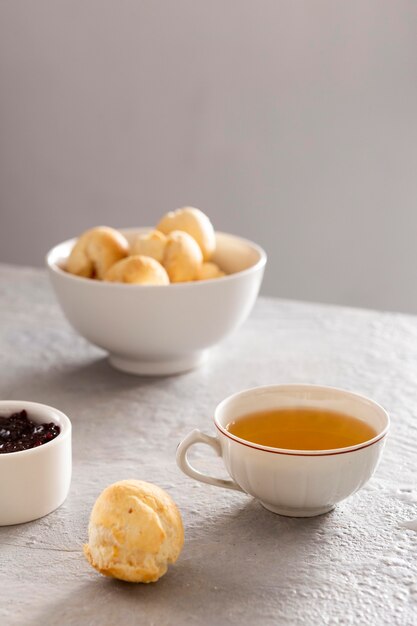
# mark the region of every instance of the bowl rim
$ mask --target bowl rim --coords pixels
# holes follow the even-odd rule
[[[378,403],[365,395],[338,387],[325,385],[304,383],[286,383],[278,384],[262,385],[250,388],[244,389],[229,396],[221,401],[214,411],[213,421],[216,428],[221,434],[237,443],[256,450],[280,455],[291,456],[315,457],[332,456],[354,452],[371,446],[387,437],[390,427],[390,418],[388,412]],[[220,422],[219,413],[227,403],[238,397],[246,394],[251,396],[255,391],[282,390],[286,390],[290,391],[302,388],[306,390],[313,389],[317,391],[332,392],[342,396],[349,396],[370,405],[379,410],[386,420],[385,427],[372,438],[354,445],[331,449],[315,450],[301,450],[273,447],[260,444],[244,439],[235,435],[229,431]]]
[[[9,411],[26,410],[31,420],[30,410],[36,408],[40,411],[48,410],[59,416],[60,420],[60,433],[54,439],[39,446],[19,451],[4,453],[0,454],[0,464],[12,458],[22,457],[24,455],[36,455],[43,454],[44,450],[57,445],[64,440],[71,437],[72,427],[71,421],[65,413],[54,407],[42,403],[23,400],[17,400],[12,399],[8,400],[0,400],[0,414],[4,411]]]
[[[252,241],[234,234],[228,233],[221,231],[215,231],[217,235],[223,235],[234,239],[248,246],[257,252],[259,256],[258,260],[248,268],[221,277],[197,281],[192,281],[173,283],[166,285],[149,285],[131,284],[96,280],[71,274],[60,267],[52,258],[56,253],[57,248],[66,244],[70,244],[79,238],[75,237],[63,241],[53,246],[47,253],[45,257],[45,262],[50,271],[59,276],[71,281],[75,281],[81,284],[91,284],[99,288],[111,288],[134,290],[132,289],[147,290],[160,290],[170,287],[170,290],[177,289],[203,288],[206,284],[216,284],[234,280],[239,277],[255,272],[261,269],[266,265],[267,259],[267,255],[264,249],[258,244]],[[154,230],[154,227],[128,227],[126,228],[115,228],[123,234],[131,232],[144,233]]]

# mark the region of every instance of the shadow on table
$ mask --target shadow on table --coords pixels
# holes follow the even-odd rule
[[[291,618],[290,596],[296,583],[298,590],[305,579],[306,592],[310,585],[310,574],[306,560],[310,551],[317,550],[317,544],[324,536],[333,514],[307,519],[296,519],[277,516],[265,510],[252,499],[244,506],[236,506],[226,513],[209,519],[190,521],[186,530],[186,542],[180,559],[157,584],[139,585],[104,578],[91,572],[91,578],[83,584],[78,584],[65,594],[65,589],[26,624],[70,625],[114,625],[153,624],[254,623],[255,617],[265,623],[277,623],[281,617]],[[298,603],[308,601],[309,593],[303,598],[298,598]],[[85,563],[86,576],[89,566]],[[300,615],[299,603],[296,611]]]
[[[26,374],[24,372],[19,376],[17,382],[13,381],[3,393],[3,396],[42,402],[47,402],[48,397],[59,396],[68,393],[87,394],[91,396],[95,392],[110,391],[114,393],[145,388],[162,386],[166,388],[188,374],[166,377],[151,377],[128,374],[115,369],[109,363],[107,357],[100,357],[93,360],[75,365],[63,365],[58,368],[32,370]]]

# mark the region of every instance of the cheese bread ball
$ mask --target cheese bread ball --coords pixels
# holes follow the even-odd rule
[[[136,255],[123,259],[112,266],[107,272],[104,277],[104,281],[146,285],[168,285],[170,281],[167,273],[163,266],[154,259],[146,256]]]
[[[212,262],[204,262],[198,270],[196,280],[203,280],[219,278],[225,276],[225,272],[221,271],[218,265]]]
[[[162,263],[167,239],[164,234],[157,230],[154,230],[149,233],[138,235],[133,242],[131,246],[131,254],[136,255],[142,255],[154,258],[156,260],[160,263]]]
[[[162,489],[155,485],[143,481],[131,479],[114,483],[105,489],[98,498],[92,510],[88,529],[89,537],[88,544],[84,545],[84,554],[91,565],[102,574],[130,582],[155,582],[166,573],[168,566],[177,560],[184,543],[184,532],[180,512],[171,497]]]
[[[168,213],[160,221],[156,228],[163,233],[167,234],[177,230],[186,232],[193,237],[200,247],[203,254],[203,259],[206,261],[210,260],[216,248],[216,242],[214,229],[209,219],[201,210],[191,207],[185,207]]]
[[[108,269],[115,263],[128,255],[129,247],[127,240],[121,233],[111,227],[100,226],[91,229],[83,233],[79,238],[73,248],[68,259],[66,268],[69,273],[84,277],[102,280]]]
[[[164,254],[163,263],[171,282],[183,282],[195,280],[203,261],[202,251],[196,241],[190,235],[185,232],[179,231],[173,231],[168,236]]]

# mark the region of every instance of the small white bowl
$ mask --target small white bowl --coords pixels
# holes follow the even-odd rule
[[[38,447],[16,452],[0,454],[0,526],[24,523],[44,516],[56,509],[65,501],[69,490],[72,470],[71,441],[71,423],[68,417],[60,411],[52,407],[34,402],[11,401],[0,401],[0,415],[5,417],[22,410],[27,410],[28,418],[37,423],[46,423],[53,422],[60,426],[60,433],[56,438]]]
[[[114,367],[134,374],[155,375],[173,374],[188,370],[200,364],[204,357],[206,349],[214,345],[241,325],[253,307],[262,281],[266,259],[266,253],[256,244],[230,234],[216,233],[217,249],[213,260],[228,274],[224,277],[210,280],[172,284],[165,286],[149,286],[104,282],[75,276],[65,271],[66,261],[76,240],[72,239],[55,246],[48,254],[46,260],[53,286],[62,309],[71,325],[86,339],[110,353],[110,362]],[[150,232],[150,228],[126,229],[121,231],[130,241],[139,233]]]

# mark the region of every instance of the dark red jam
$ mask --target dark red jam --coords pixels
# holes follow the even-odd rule
[[[40,424],[33,422],[28,418],[26,410],[14,413],[8,417],[4,417],[0,416],[0,454],[21,451],[40,446],[54,439],[60,432],[60,427],[53,422]]]

